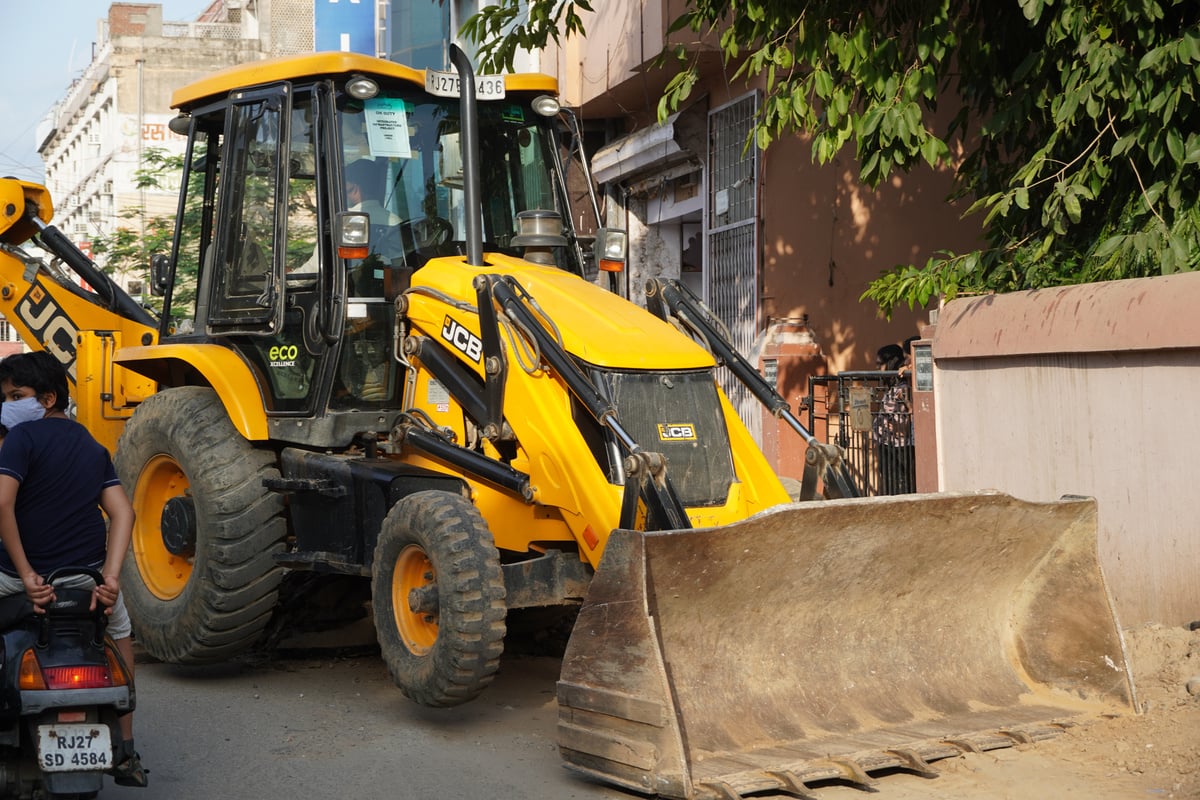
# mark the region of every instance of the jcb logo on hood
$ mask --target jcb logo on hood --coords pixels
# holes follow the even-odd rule
[[[661,423],[657,425],[659,438],[663,441],[693,441],[697,439],[696,431],[694,425],[690,424],[665,424]]]
[[[477,362],[481,360],[482,350],[482,341],[462,325],[450,317],[446,316],[440,336],[472,360]]]

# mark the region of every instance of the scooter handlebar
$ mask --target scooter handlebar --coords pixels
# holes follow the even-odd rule
[[[103,584],[104,580],[103,576],[98,570],[88,567],[67,566],[58,568],[52,571],[46,576],[45,581],[48,584],[54,584],[56,580],[81,575],[89,577],[98,585]]]

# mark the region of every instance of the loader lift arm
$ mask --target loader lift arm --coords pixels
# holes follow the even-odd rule
[[[667,475],[665,457],[644,450],[619,421],[616,409],[563,348],[559,339],[546,329],[554,325],[529,294],[513,277],[482,273],[473,279],[486,370],[481,398],[452,364],[453,360],[433,354],[440,346],[424,339],[411,345],[429,356],[424,363],[448,379],[446,385],[460,388],[463,406],[475,418],[486,439],[503,439],[507,427],[504,418],[504,388],[508,369],[501,332],[501,315],[531,340],[536,352],[566,385],[570,392],[599,424],[608,430],[626,454],[621,467],[626,481],[619,524],[621,528],[659,530],[690,529],[692,525],[683,504]],[[465,219],[465,262],[469,268],[486,268],[483,250],[479,174],[479,139],[473,67],[462,49],[451,45],[450,54],[462,79],[461,113]],[[453,463],[497,485],[518,492],[528,503],[534,500],[527,476],[465,450],[417,425],[402,425],[403,436],[411,445]],[[639,524],[639,501],[647,511]],[[495,466],[472,470],[472,464],[482,468],[485,460]],[[397,307],[403,312],[404,300]]]
[[[17,246],[34,237],[46,250],[59,259],[92,288],[91,293],[73,285],[67,287],[83,298],[100,305],[121,317],[151,328],[158,327],[155,318],[106,275],[65,236],[54,226],[49,224],[52,212],[48,193],[43,186],[13,179],[4,179],[0,185],[0,197],[4,202],[3,212],[0,216],[0,241],[7,245]],[[31,273],[26,279],[34,280]]]
[[[27,209],[26,218],[38,228],[38,238],[47,250],[59,258],[91,286],[97,296],[103,301],[106,308],[128,319],[150,327],[157,327],[157,322],[146,309],[137,304],[130,295],[123,291],[54,226],[43,223],[33,209]]]
[[[684,285],[673,279],[654,278],[648,281],[645,288],[648,310],[691,335],[713,354],[775,417],[784,420],[807,444],[800,500],[818,499],[817,488],[818,476],[824,481],[824,496],[829,499],[861,496],[838,446],[821,442],[809,432],[792,412],[788,403],[731,344],[727,335],[722,332],[723,326],[710,309]]]
[[[627,455],[622,465],[627,480],[620,523],[622,527],[633,527],[639,497],[645,503],[647,511],[647,530],[692,528],[691,522],[667,474],[666,461],[661,454],[645,451],[620,423],[616,409],[565,351],[557,339],[551,336],[533,299],[516,280],[509,276],[483,275],[475,280],[481,308],[496,303],[505,317],[534,340],[537,351],[550,367],[567,385],[572,394],[602,426],[614,436]],[[491,329],[484,328],[485,351],[489,349],[488,338],[494,336],[498,346],[500,331],[491,314],[493,322]],[[495,378],[489,374],[488,381],[504,378],[502,370]],[[491,417],[500,413],[495,409],[490,409]],[[489,317],[481,313],[481,319]]]
[[[489,440],[504,439],[509,429],[504,417],[504,386],[508,369],[501,332],[502,319],[529,339],[536,356],[561,378],[570,392],[599,424],[608,430],[625,455],[620,466],[626,482],[619,527],[630,529],[671,530],[692,528],[691,520],[667,474],[667,461],[661,454],[645,450],[621,423],[616,408],[562,346],[557,336],[547,329],[553,326],[526,290],[513,277],[482,273],[474,279],[485,362],[485,382],[481,388],[465,375],[443,346],[425,337],[409,337],[405,342],[405,353],[416,357],[455,395]],[[450,442],[413,419],[401,426],[403,441],[435,457],[452,462],[476,476],[521,495],[529,503],[534,499],[527,475]],[[646,509],[645,521],[638,523],[639,502]]]

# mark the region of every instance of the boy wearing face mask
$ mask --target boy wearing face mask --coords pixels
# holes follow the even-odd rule
[[[7,429],[0,455],[0,597],[25,592],[38,610],[54,600],[53,587],[45,583],[44,576],[59,567],[82,566],[94,568],[103,575],[103,583],[95,587],[85,575],[63,582],[93,588],[93,609],[97,602],[109,608],[108,632],[130,671],[134,667],[130,620],[120,593],[120,570],[131,539],[134,511],[116,475],[109,453],[83,426],[66,416],[69,397],[66,369],[46,351],[11,355],[0,362],[0,423]],[[133,748],[132,713],[119,718],[123,740],[117,749],[114,777],[118,785],[147,786],[146,772]]]

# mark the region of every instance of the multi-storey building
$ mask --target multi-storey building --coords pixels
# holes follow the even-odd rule
[[[215,0],[195,21],[163,21],[161,5],[145,3],[113,3],[106,18],[99,20],[92,61],[38,128],[38,150],[46,164],[46,183],[56,204],[55,223],[87,253],[96,237],[111,235],[118,227],[137,228],[144,216],[173,213],[177,188],[169,179],[160,188],[138,186],[137,173],[151,147],[182,154],[185,139],[169,131],[171,93],[180,86],[228,65],[313,49],[313,1],[305,0]],[[122,275],[115,278],[135,295],[142,291],[140,275]]]

